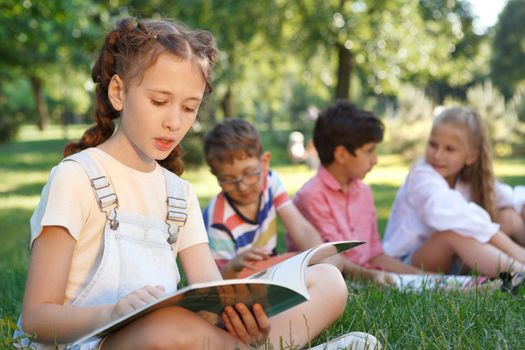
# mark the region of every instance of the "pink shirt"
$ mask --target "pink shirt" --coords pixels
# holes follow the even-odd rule
[[[321,166],[316,175],[307,182],[297,193],[294,198],[294,203],[301,212],[317,229],[321,233],[323,241],[359,240],[368,242],[344,253],[350,261],[367,268],[379,268],[368,263],[370,260],[383,253],[381,242],[377,227],[376,211],[370,187],[359,180],[352,180],[349,184],[347,193],[343,192],[340,185],[327,169]]]

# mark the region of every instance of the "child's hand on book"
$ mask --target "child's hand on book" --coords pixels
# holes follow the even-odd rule
[[[270,255],[268,251],[264,249],[260,248],[251,248],[247,250],[240,253],[233,258],[229,263],[232,269],[236,272],[238,272],[245,268],[254,269],[256,262],[269,259]]]
[[[268,318],[260,304],[254,304],[251,311],[246,305],[241,303],[234,304],[236,305],[226,307],[221,315],[226,329],[230,334],[246,344],[253,346],[257,346],[265,344],[270,331],[270,323]]]
[[[110,316],[112,321],[113,320],[117,319],[142,307],[147,304],[154,302],[158,299],[163,296],[165,291],[162,286],[145,286],[134,291],[119,300],[114,306]]]

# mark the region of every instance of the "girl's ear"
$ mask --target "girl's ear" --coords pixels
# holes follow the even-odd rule
[[[467,155],[466,164],[468,166],[470,166],[475,163],[479,155],[479,150],[475,149],[477,150],[474,150],[470,151],[468,157]]]
[[[111,79],[108,88],[108,97],[112,105],[115,110],[120,111],[123,109],[124,89],[124,83],[120,77],[116,73]]]

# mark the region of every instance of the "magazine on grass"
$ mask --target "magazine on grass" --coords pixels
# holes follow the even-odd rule
[[[305,271],[307,266],[315,264],[326,258],[365,243],[361,241],[341,241],[321,244],[299,253],[277,264],[243,279],[234,279],[193,284],[189,285],[163,297],[154,303],[149,304],[106,325],[78,339],[73,345],[77,345],[94,339],[107,336],[135,320],[148,313],[169,306],[178,306],[202,314],[208,319],[215,317],[217,321],[224,307],[238,303],[243,303],[249,306],[259,302],[269,317],[273,316],[309,299],[308,293],[305,281]]]
[[[479,286],[488,281],[488,278],[483,276],[461,275],[426,274],[425,275],[409,274],[403,274],[389,273],[389,276],[394,280],[394,287],[400,290],[419,292],[431,289],[440,289],[452,291],[466,291],[477,288]]]

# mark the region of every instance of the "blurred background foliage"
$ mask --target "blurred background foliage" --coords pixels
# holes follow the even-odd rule
[[[230,117],[246,118],[263,130],[275,132],[275,141],[286,146],[287,139],[282,130],[299,130],[309,135],[317,112],[335,99],[347,99],[374,111],[388,125],[382,151],[401,154],[408,160],[419,154],[437,107],[455,104],[466,104],[478,109],[487,122],[498,155],[525,154],[525,7],[522,0],[508,0],[495,26],[482,33],[476,32],[471,8],[467,0],[244,0],[149,0],[57,0],[50,2],[31,0],[2,0],[0,6],[0,143],[16,138],[18,127],[23,124],[35,124],[44,130],[49,123],[63,124],[67,134],[67,124],[90,123],[93,94],[90,70],[105,33],[120,19],[128,16],[178,19],[190,26],[208,29],[215,35],[221,52],[215,75],[215,88],[201,112],[193,134],[185,143],[190,162],[201,163],[203,158],[191,150],[200,147],[199,136],[215,122]]]

